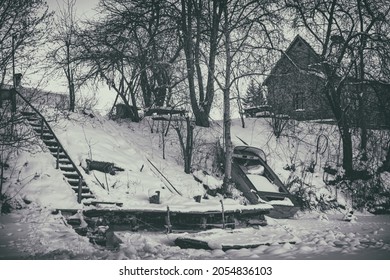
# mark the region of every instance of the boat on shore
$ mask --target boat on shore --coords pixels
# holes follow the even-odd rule
[[[274,218],[291,218],[299,209],[299,205],[283,183],[277,175],[267,163],[266,156],[263,150],[255,147],[247,146],[236,146],[233,152],[232,175],[232,179],[235,184],[237,189],[241,191],[250,204],[267,203],[273,206],[273,208],[268,215]]]

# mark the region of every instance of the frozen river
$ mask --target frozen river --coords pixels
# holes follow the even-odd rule
[[[0,259],[151,259],[297,259],[381,259],[390,260],[390,215],[358,215],[357,222],[347,222],[342,220],[343,214],[321,215],[317,213],[303,215],[297,219],[281,220],[268,219],[269,225],[258,229],[257,236],[265,243],[270,243],[256,248],[222,251],[220,246],[227,239],[222,236],[229,236],[229,242],[242,242],[257,238],[253,234],[253,230],[218,230],[208,233],[208,239],[214,250],[192,249],[181,249],[174,245],[174,240],[184,234],[169,234],[145,232],[115,232],[123,242],[117,251],[111,251],[89,243],[87,238],[77,235],[72,228],[66,227],[60,216],[42,214],[41,212],[28,212],[18,211],[11,214],[0,216]],[[283,244],[278,244],[278,240],[288,242]],[[287,241],[294,241],[292,245]]]

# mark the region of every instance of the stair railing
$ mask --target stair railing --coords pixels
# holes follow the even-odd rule
[[[20,93],[16,89],[15,92],[40,118],[41,140],[43,137],[43,128],[45,124],[47,128],[51,133],[54,137],[54,138],[57,143],[56,165],[56,169],[59,169],[59,152],[61,147],[62,151],[66,156],[75,170],[79,177],[78,187],[77,198],[77,202],[81,204],[82,192],[82,184],[84,180],[82,175],[76,165],[66,151],[59,140],[47,121],[43,115]]]

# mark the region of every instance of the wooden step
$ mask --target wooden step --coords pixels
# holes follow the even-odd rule
[[[86,194],[82,193],[81,197],[82,195],[82,199],[95,198],[95,196],[91,193],[87,194],[89,193],[84,193]]]
[[[66,178],[71,179],[77,179],[77,180],[79,179],[79,175],[76,173],[65,173],[63,174]]]
[[[65,172],[76,172],[76,169],[72,166],[68,166],[69,165],[65,166],[59,166],[60,169]]]
[[[57,152],[57,148],[59,147],[48,147],[48,148],[50,151],[51,152],[56,154]],[[59,149],[58,149],[60,153],[63,151],[60,147]]]
[[[89,187],[82,186],[82,193],[90,193],[90,191]],[[78,187],[72,187],[73,190],[77,193],[78,193]]]
[[[54,135],[50,134],[43,134],[42,137],[43,140],[51,140],[55,139]]]
[[[41,128],[41,123],[29,122],[29,123],[32,127]],[[45,124],[44,127],[45,128],[46,128]]]
[[[67,159],[62,159],[64,160],[59,160],[59,164],[64,165],[71,165],[71,162]]]
[[[57,141],[49,140],[45,140],[42,142],[44,142],[46,146],[51,147],[56,147],[58,146],[58,142]]]
[[[122,202],[113,202],[97,201],[89,201],[91,202],[86,202],[82,203],[86,206],[90,206],[91,205],[95,206],[101,204],[111,205],[115,205],[122,208],[123,204]]]
[[[25,118],[27,119],[27,120],[32,123],[41,125],[41,121],[42,119],[38,117],[34,116],[29,116]]]
[[[68,159],[68,157],[64,154],[60,152],[59,156],[58,154],[59,159]],[[51,152],[52,155],[56,158],[57,158],[57,153],[55,152]],[[73,171],[72,169],[71,171]]]
[[[34,131],[40,134],[41,134],[41,130],[39,125],[39,128],[33,128]],[[48,134],[51,133],[50,130],[44,128],[43,131],[44,134]],[[34,125],[33,127],[35,127]]]
[[[79,180],[74,180],[70,179],[66,181],[72,186],[78,187],[79,183]],[[82,185],[82,186],[86,186],[86,184],[83,180]]]

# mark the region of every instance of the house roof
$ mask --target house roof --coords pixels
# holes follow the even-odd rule
[[[292,61],[295,62],[292,57],[289,56],[292,52],[295,45],[299,43],[301,43],[305,46],[312,56],[316,58],[317,59],[321,58],[320,57],[310,44],[298,34],[293,40],[288,47],[282,54],[280,58],[275,64],[267,78],[264,80],[263,84],[265,84],[266,85],[270,77],[272,77],[274,73],[279,66],[283,61],[287,59]],[[297,66],[294,64],[293,62],[294,66]]]

